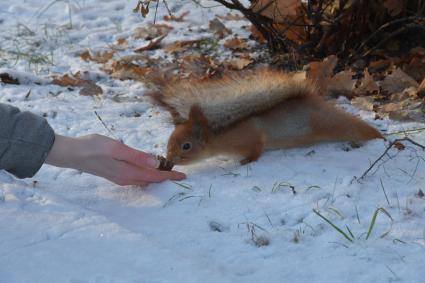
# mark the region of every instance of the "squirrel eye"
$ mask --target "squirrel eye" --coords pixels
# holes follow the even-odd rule
[[[191,149],[192,145],[190,142],[187,142],[182,145],[182,149],[186,151]]]

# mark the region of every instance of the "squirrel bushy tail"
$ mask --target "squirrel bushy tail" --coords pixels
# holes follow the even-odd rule
[[[340,141],[361,142],[376,138],[382,138],[380,132],[361,120],[336,108],[320,97],[310,83],[301,74],[287,74],[277,71],[264,70],[229,76],[221,79],[199,82],[180,82],[163,86],[160,91],[151,94],[155,100],[170,111],[175,124],[175,128],[169,139],[167,149],[167,159],[177,164],[188,164],[194,161],[219,154],[236,154],[243,157],[241,165],[256,160],[264,150],[308,146],[316,143]]]
[[[160,91],[149,94],[161,105],[168,109],[172,115],[176,125],[189,119],[189,114],[192,107],[196,105],[200,108],[208,122],[209,126],[214,130],[219,130],[230,126],[250,116],[254,115],[267,111],[282,102],[291,98],[313,95],[314,89],[311,85],[306,83],[304,76],[299,74],[287,74],[282,72],[265,69],[254,73],[234,74],[226,76],[224,78],[198,82],[183,81],[162,86]]]

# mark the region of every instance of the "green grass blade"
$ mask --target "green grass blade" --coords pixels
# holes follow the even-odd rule
[[[341,229],[334,224],[328,219],[318,212],[317,210],[313,209],[313,212],[320,217],[330,225],[341,234],[348,240],[351,242],[353,242],[353,239],[349,236]]]
[[[391,221],[391,225],[390,230],[381,235],[381,238],[385,237],[391,230],[393,219],[389,213],[383,208],[377,208],[374,213],[372,217],[371,223],[370,223],[368,231],[366,238],[367,241],[372,232],[376,222],[377,217],[379,213],[380,212],[384,213]]]

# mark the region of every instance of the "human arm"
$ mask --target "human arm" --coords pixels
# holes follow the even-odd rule
[[[45,162],[58,167],[73,168],[88,173],[105,178],[119,185],[144,185],[163,181],[168,179],[175,180],[180,180],[185,178],[185,174],[174,171],[162,171],[158,170],[159,162],[156,157],[129,147],[115,140],[99,135],[95,134],[77,138],[73,138],[56,135],[55,142]]]
[[[164,172],[156,169],[158,162],[155,157],[140,151],[131,148],[119,142],[100,135],[91,135],[78,138],[73,138],[56,135],[45,119],[30,112],[21,112],[18,108],[5,104],[0,104],[0,168],[20,178],[33,177],[45,162],[54,166],[72,168],[105,178],[120,185],[127,185],[134,184],[143,185],[154,182],[158,182],[168,179],[179,180],[185,178],[184,174],[176,172]]]
[[[0,104],[0,169],[3,169],[20,178],[32,177],[39,170],[46,158],[54,142],[55,137],[54,132],[45,119],[29,112],[21,112],[18,108],[5,104]]]

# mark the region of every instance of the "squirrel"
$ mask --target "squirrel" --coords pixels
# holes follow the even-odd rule
[[[337,108],[324,100],[315,89],[313,84],[297,74],[289,74],[268,69],[243,75],[233,75],[214,80],[197,82],[183,81],[164,85],[160,89],[149,94],[156,102],[167,109],[171,114],[175,128],[168,141],[166,159],[178,165],[185,165],[206,158],[221,154],[241,156],[241,165],[257,160],[264,150],[283,149],[313,145],[317,143],[346,141],[356,143],[383,137],[380,132],[363,121]]]

